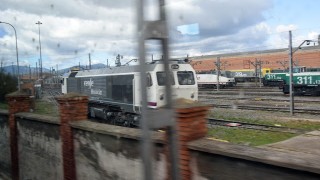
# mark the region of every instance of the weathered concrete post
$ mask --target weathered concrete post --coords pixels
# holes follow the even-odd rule
[[[19,158],[18,149],[17,134],[18,136],[17,127],[17,123],[15,118],[15,114],[19,112],[29,112],[30,110],[30,97],[27,95],[17,93],[14,93],[6,95],[6,99],[8,103],[9,107],[9,119],[10,137],[10,141],[11,161],[11,176],[13,180],[18,180],[19,178]]]
[[[179,151],[180,160],[179,161],[180,173],[181,173],[180,177],[184,180],[188,180],[192,178],[192,174],[190,166],[191,154],[188,148],[188,142],[205,137],[207,134],[207,123],[206,118],[208,111],[209,107],[193,101],[184,100],[180,101],[179,99],[176,104],[176,116],[177,132]],[[170,156],[169,158],[167,152],[167,162],[170,163]],[[168,173],[168,180],[172,176]],[[168,141],[168,136],[166,136],[166,141]],[[167,172],[170,173],[170,171]]]
[[[72,129],[69,123],[74,121],[85,120],[87,119],[88,107],[88,97],[79,94],[71,93],[66,95],[57,97],[56,99],[59,104],[60,118],[61,123],[60,126],[60,133],[62,141],[62,150],[63,162],[64,180],[75,180],[76,178],[75,162],[74,153],[74,143]]]

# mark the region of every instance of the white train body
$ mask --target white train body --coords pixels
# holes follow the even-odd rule
[[[218,82],[218,76],[214,74],[198,74],[196,75],[198,84],[199,87],[209,88],[213,88],[217,86]],[[236,84],[234,78],[228,78],[223,76],[219,76],[219,86],[222,87],[231,87],[235,85]]]
[[[92,70],[87,70],[67,73],[63,78],[62,85],[62,93],[76,92],[90,96],[89,97],[89,111],[91,116],[98,117],[108,120],[113,118],[117,119],[116,122],[122,123],[123,119],[119,120],[120,116],[130,119],[133,120],[127,123],[132,124],[135,116],[140,114],[141,101],[142,101],[140,88],[140,74],[138,66],[119,66],[121,67],[116,67]],[[172,99],[183,98],[198,101],[198,87],[194,69],[188,64],[179,64],[174,60],[170,66],[171,69]],[[146,65],[147,81],[147,98],[149,107],[155,109],[166,104],[165,83],[163,64],[158,62]]]

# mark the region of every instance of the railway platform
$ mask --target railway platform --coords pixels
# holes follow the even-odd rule
[[[312,154],[318,156],[318,160],[320,161],[320,130],[318,131],[313,131],[294,137],[287,140],[275,143],[262,146],[259,147],[261,147],[275,150],[288,152],[289,153],[303,153]]]
[[[316,131],[312,131],[292,138],[287,140],[271,144],[261,146],[259,147],[271,150],[284,152],[300,158],[304,158],[305,156],[307,162],[312,163],[312,162],[316,163],[320,162],[320,130]]]

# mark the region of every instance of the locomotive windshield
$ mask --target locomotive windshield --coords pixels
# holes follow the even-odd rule
[[[179,85],[193,85],[195,84],[194,75],[192,71],[178,71],[177,73]]]
[[[157,77],[158,85],[161,86],[165,86],[165,82],[166,76],[165,72],[157,72],[156,75],[157,73]],[[173,74],[171,71],[170,73],[170,77],[171,85],[175,85],[174,78],[173,79]]]

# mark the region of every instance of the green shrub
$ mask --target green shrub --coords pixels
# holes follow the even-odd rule
[[[10,74],[5,73],[2,71],[0,71],[0,102],[6,101],[5,100],[5,95],[15,91],[17,90],[17,78],[13,76]]]

